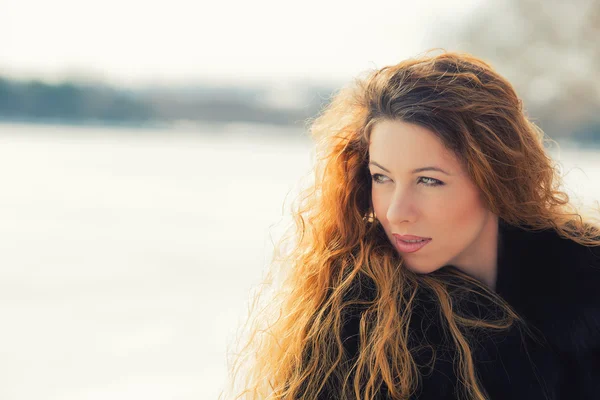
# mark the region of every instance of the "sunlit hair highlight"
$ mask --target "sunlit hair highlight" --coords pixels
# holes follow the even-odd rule
[[[443,268],[428,275],[418,275],[403,267],[402,260],[375,217],[370,199],[371,181],[367,165],[370,136],[374,125],[383,120],[397,120],[420,125],[433,131],[447,148],[455,154],[479,189],[487,208],[508,224],[531,230],[553,229],[563,236],[588,246],[599,245],[598,233],[590,218],[584,218],[563,190],[559,167],[546,152],[545,144],[551,142],[535,124],[528,119],[513,87],[488,64],[468,54],[444,52],[407,60],[371,72],[338,91],[318,117],[311,121],[310,132],[315,144],[313,179],[297,198],[293,208],[294,225],[277,245],[270,271],[256,292],[230,368],[230,385],[221,397],[240,399],[315,399],[326,390],[340,399],[377,399],[384,390],[391,399],[408,399],[415,391],[421,378],[413,355],[416,350],[428,347],[428,343],[414,343],[410,337],[410,322],[421,293],[427,293],[439,308],[438,320],[445,328],[449,340],[457,349],[456,369],[463,399],[489,399],[478,379],[473,359],[471,333],[479,331],[500,331],[517,327],[532,336],[536,335],[504,300],[478,281],[453,268]],[[360,327],[358,354],[354,358],[345,350],[345,323],[355,317]],[[472,315],[465,311],[469,300],[485,303],[495,311],[487,315]]]

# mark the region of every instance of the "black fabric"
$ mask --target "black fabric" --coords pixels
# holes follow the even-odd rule
[[[590,248],[560,237],[554,230],[534,232],[508,225],[499,220],[498,272],[496,290],[538,334],[538,341],[525,334],[517,326],[501,333],[480,330],[478,336],[474,334],[472,348],[478,376],[490,399],[544,399],[555,400],[600,399],[600,247]],[[411,325],[436,348],[436,359],[432,369],[422,368],[423,375],[418,391],[411,399],[422,400],[434,399],[439,400],[464,398],[459,396],[454,360],[455,350],[445,345],[439,314],[433,305],[423,302],[421,308],[415,310]],[[357,336],[359,316],[348,319],[344,328],[345,346],[351,357],[356,355],[359,345]],[[430,359],[431,353],[425,349],[415,354],[416,361],[424,366]],[[335,393],[322,393],[319,399],[336,398]],[[381,398],[389,398],[384,387]],[[477,306],[472,312],[482,312]],[[445,266],[442,271],[453,266]]]

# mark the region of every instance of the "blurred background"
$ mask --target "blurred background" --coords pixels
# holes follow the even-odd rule
[[[600,0],[513,0],[339,1],[307,0],[290,4],[271,0],[215,2],[174,0],[162,2],[127,0],[95,2],[68,0],[0,0],[0,321],[0,398],[4,400],[62,399],[216,399],[226,376],[226,351],[246,313],[249,295],[267,268],[274,243],[290,221],[288,207],[300,180],[311,169],[311,146],[305,122],[319,112],[333,92],[364,71],[392,64],[435,47],[470,52],[485,59],[517,87],[530,117],[561,145],[549,149],[566,173],[567,190],[579,204],[593,205],[600,197]]]

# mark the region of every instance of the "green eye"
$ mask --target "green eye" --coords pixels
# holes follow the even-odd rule
[[[376,173],[371,175],[372,179],[372,181],[378,184],[384,183],[381,180],[382,177],[385,177],[381,174]]]
[[[433,187],[438,186],[444,185],[444,183],[436,179],[427,177],[420,177],[419,180],[424,183],[425,186]]]

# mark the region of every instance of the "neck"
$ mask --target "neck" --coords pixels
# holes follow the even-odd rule
[[[455,264],[456,268],[478,280],[490,288],[495,291],[496,287],[497,273],[498,235],[498,217],[491,212],[489,217],[478,237],[464,254],[460,261]]]

